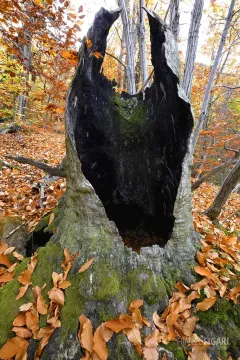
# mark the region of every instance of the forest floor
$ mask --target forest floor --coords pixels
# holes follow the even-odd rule
[[[36,125],[22,126],[22,130],[14,134],[0,134],[0,159],[15,166],[14,170],[4,166],[0,170],[0,216],[20,216],[26,224],[29,231],[33,230],[41,218],[55,207],[59,199],[65,191],[66,187],[66,183],[64,179],[59,179],[53,182],[46,182],[46,174],[42,171],[29,165],[18,164],[14,161],[4,159],[4,155],[19,156],[23,156],[47,163],[51,166],[57,166],[65,156],[65,144],[64,127],[62,123],[58,122],[50,126],[44,127]],[[202,214],[211,204],[219,188],[209,183],[205,183],[193,193],[193,214],[195,227],[197,231],[201,232],[207,228],[213,226],[210,220]],[[240,232],[240,195],[236,194],[232,194],[225,205],[219,217],[220,227],[224,226],[229,233],[235,233]],[[40,190],[42,182],[47,183],[44,189],[44,198],[40,199]]]

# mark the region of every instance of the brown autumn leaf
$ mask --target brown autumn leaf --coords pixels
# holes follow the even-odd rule
[[[82,266],[79,270],[78,273],[81,273],[87,270],[91,265],[95,259],[95,257],[92,258],[83,265]]]
[[[91,40],[89,39],[87,38],[89,37],[86,37],[86,41],[85,41],[88,49],[90,49],[91,48],[93,44]]]
[[[158,360],[159,358],[159,357],[158,353],[157,348],[153,348],[153,347],[150,348],[145,346],[143,349],[143,352],[144,360]]]
[[[223,297],[226,292],[227,288],[227,285],[225,284],[223,285],[222,285],[219,292],[221,298],[222,297]]]
[[[46,315],[47,313],[48,305],[46,303],[44,298],[40,295],[37,298],[37,311],[42,315]]]
[[[65,297],[64,299],[64,294],[62,290],[55,287],[53,287],[48,293],[49,298],[55,303],[62,306],[64,305]]]
[[[39,316],[37,311],[35,310],[37,309],[32,309],[26,312],[25,313],[26,324],[27,328],[34,332],[39,329]]]
[[[130,343],[135,346],[136,349],[139,356],[143,355],[142,354],[142,348],[141,343],[142,345],[141,336],[140,330],[135,327],[136,328],[130,329],[124,329],[123,331],[127,337]]]
[[[6,274],[0,275],[0,283],[6,283],[10,281],[14,278],[14,273],[12,272],[9,273],[9,272],[4,273]]]
[[[0,242],[0,254],[3,254],[8,247],[8,244]]]
[[[195,344],[192,346],[192,350],[189,354],[188,360],[210,360],[209,356],[207,355],[206,348],[208,347],[203,344]]]
[[[3,265],[7,267],[8,268],[12,266],[13,264],[10,260],[8,256],[4,254],[0,254],[0,265]]]
[[[7,341],[2,347],[0,350],[0,359],[5,360],[10,359],[18,354],[21,349],[22,348],[26,347],[27,348],[29,344],[26,340],[17,336],[12,338],[7,340]]]
[[[20,287],[20,288],[19,292],[16,298],[16,300],[18,300],[24,296],[28,289],[29,285],[29,284],[24,285],[26,286]]]
[[[82,347],[88,351],[90,353],[92,353],[93,349],[93,329],[91,321],[83,314],[79,317],[80,328],[78,334],[79,341]]]
[[[142,320],[144,324],[148,327],[152,326],[151,325],[150,321],[146,318],[147,317],[142,316]]]
[[[101,334],[103,338],[103,340],[107,343],[111,338],[113,334],[113,331],[110,329],[106,327],[105,323],[102,323],[100,326]]]
[[[191,289],[194,290],[200,290],[208,285],[208,280],[205,278],[200,281],[196,283],[191,285]]]
[[[28,270],[23,271],[20,275],[19,275],[17,279],[19,280],[17,281],[23,285],[29,285],[31,284],[30,280],[31,276],[31,272]]]
[[[201,302],[197,304],[196,309],[198,311],[206,311],[214,305],[217,299],[216,297],[210,297],[205,299]]]
[[[200,297],[200,293],[197,291],[193,291],[188,295],[187,300],[190,304],[193,300],[201,298]]]
[[[32,288],[32,291],[35,298],[37,298],[40,294],[41,296],[41,288],[38,286],[36,286]]]
[[[19,313],[21,314],[18,314],[15,318],[13,322],[13,326],[19,326],[17,327],[24,326],[25,326],[26,322],[25,315],[24,313]]]
[[[30,338],[32,337],[32,333],[29,329],[22,327],[13,327],[12,331],[15,332],[18,337],[25,338]]]
[[[37,339],[41,339],[41,340],[37,349],[34,356],[34,360],[39,360],[43,350],[46,345],[48,344],[49,340],[53,333],[55,329],[49,326],[48,327],[42,328],[39,331],[37,335]]]
[[[22,304],[24,305],[20,306],[19,311],[24,312],[29,311],[27,310],[31,310],[29,309],[34,305],[32,303],[28,303],[26,304]]]
[[[175,286],[175,288],[181,292],[185,293],[189,291],[190,289],[189,287],[185,285],[181,282],[177,282]]]
[[[161,360],[167,360],[166,353],[164,353]]]
[[[28,270],[30,273],[34,273],[33,272],[37,264],[37,253],[34,253],[34,254],[31,258],[30,262],[28,264]]]
[[[143,304],[143,300],[137,299],[139,300],[133,300],[130,305],[129,307],[129,311],[132,312],[136,311],[134,310],[140,308]]]
[[[12,253],[14,251],[15,247],[9,247],[4,251],[4,255],[8,255]]]
[[[207,268],[199,266],[195,266],[194,268],[195,272],[203,276],[210,277],[211,277],[212,274]]]
[[[102,360],[107,360],[108,356],[108,350],[105,342],[102,336],[100,327],[98,327],[95,332],[93,338],[93,349],[99,357]]]
[[[53,327],[54,328],[59,328],[61,327],[61,323],[59,319],[58,318],[54,316],[54,317],[48,319],[47,322],[47,323]]]
[[[13,255],[17,260],[22,261],[24,258],[24,256],[20,254],[16,251],[15,252],[14,250]]]
[[[103,57],[101,53],[96,51],[96,52],[93,53],[94,57],[98,59],[100,58],[104,58]]]
[[[133,321],[130,319],[114,318],[116,319],[112,319],[106,322],[105,325],[108,329],[109,328],[116,333],[118,333],[122,331],[124,329],[133,329],[135,325]]]
[[[67,289],[70,285],[71,287],[71,283],[69,281],[65,280],[63,280],[60,284],[59,282],[58,288],[63,289]]]
[[[192,334],[195,328],[196,324],[199,319],[196,317],[191,317],[189,318],[188,318],[184,324],[182,329],[183,329],[184,336],[185,335],[189,337],[193,335]]]

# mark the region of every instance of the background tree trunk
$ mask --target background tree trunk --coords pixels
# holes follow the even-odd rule
[[[127,86],[128,92],[132,95],[136,93],[135,72],[135,63],[134,59],[135,49],[135,39],[134,39],[136,31],[135,32],[132,28],[132,24],[134,24],[130,22],[126,0],[118,0],[118,4],[119,6],[122,10],[121,14],[123,26],[123,31],[126,47],[126,56],[127,64],[126,68]]]
[[[213,203],[205,213],[211,220],[215,220],[217,218],[226,202],[231,193],[235,187],[238,183],[240,178],[240,161],[238,161],[238,162],[231,171],[227,177],[221,188],[218,193]]]
[[[185,91],[187,96],[190,98],[191,91],[194,72],[195,61],[198,43],[200,26],[204,4],[204,0],[195,0],[191,18],[191,20],[188,37],[188,42],[186,55],[185,62],[184,73],[182,82],[182,86]]]
[[[144,91],[145,84],[148,78],[147,63],[147,57],[146,40],[146,36],[145,21],[146,13],[144,9],[145,5],[145,0],[139,0],[139,5],[140,7],[139,12],[140,16],[139,29],[139,47],[140,51],[141,69],[141,73],[142,85]]]
[[[200,113],[197,124],[193,133],[191,142],[192,146],[192,152],[194,152],[198,138],[200,132],[205,123],[206,119],[207,110],[208,110],[211,93],[212,85],[213,87],[214,78],[216,74],[218,67],[223,51],[227,36],[232,20],[234,12],[233,12],[235,4],[235,0],[232,0],[229,9],[224,29],[221,38],[216,56],[210,74],[203,101]]]

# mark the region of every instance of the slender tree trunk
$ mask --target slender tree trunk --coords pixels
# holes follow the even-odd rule
[[[222,54],[228,33],[230,27],[234,12],[233,12],[235,4],[235,0],[232,0],[229,9],[224,29],[221,38],[217,53],[211,71],[206,89],[201,109],[200,116],[199,116],[197,125],[192,135],[191,144],[192,148],[192,152],[194,152],[198,138],[200,132],[206,120],[206,115],[209,104],[211,93],[212,88],[214,80],[218,67]]]
[[[211,220],[215,220],[217,218],[226,202],[232,191],[238,183],[240,179],[240,161],[238,161],[238,162],[231,171],[227,177],[224,183],[218,193],[213,203],[205,213]]]
[[[220,171],[224,170],[230,166],[236,163],[238,158],[240,154],[239,153],[235,155],[230,159],[223,163],[225,164],[223,164],[218,166],[214,168],[206,174],[201,176],[192,186],[192,190],[196,190],[202,183],[207,181],[208,180],[213,176],[220,172]]]
[[[132,95],[136,93],[135,72],[135,67],[134,54],[135,50],[134,41],[134,34],[131,28],[131,23],[129,19],[129,16],[127,8],[126,0],[118,0],[118,4],[122,9],[121,15],[122,19],[123,27],[123,32],[125,40],[126,48],[126,55],[127,63],[126,70],[127,84],[128,92]]]
[[[178,42],[179,32],[179,20],[180,16],[179,11],[179,4],[180,0],[172,0],[170,4],[170,28],[173,34],[176,41]]]
[[[148,78],[147,63],[147,57],[146,40],[146,36],[145,21],[146,13],[143,7],[145,7],[145,0],[139,0],[139,5],[140,7],[139,12],[140,16],[139,33],[138,31],[139,37],[139,46],[140,52],[141,72],[141,76],[143,91],[144,89],[144,85],[146,82]]]
[[[189,30],[188,39],[187,51],[186,55],[184,71],[184,74],[182,82],[182,86],[185,91],[187,96],[190,98],[191,91],[194,71],[195,61],[198,43],[200,26],[204,4],[204,0],[195,0],[191,18],[191,22]]]

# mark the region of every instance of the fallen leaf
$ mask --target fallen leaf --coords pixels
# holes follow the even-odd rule
[[[25,314],[23,313],[19,313],[21,314],[18,314],[15,318],[13,322],[13,326],[24,326],[26,323]]]
[[[25,338],[30,338],[32,337],[32,333],[29,329],[22,327],[15,327],[11,330],[14,332],[15,332],[18,337]]]
[[[130,305],[129,307],[129,311],[132,312],[136,311],[134,310],[137,309],[143,305],[143,300],[137,299],[139,300],[133,300]]]
[[[94,257],[92,258],[87,262],[83,265],[82,266],[79,270],[78,273],[81,273],[87,270],[91,265],[95,259]]]
[[[84,315],[82,314],[79,318],[80,328],[78,334],[79,341],[82,347],[91,353],[92,353],[93,349],[93,330],[91,321]]]
[[[30,308],[34,305],[32,303],[28,303],[26,304],[22,304],[24,305],[20,306],[19,311],[24,312],[30,310]]]
[[[51,289],[48,293],[49,298],[55,303],[62,306],[64,305],[65,298],[64,300],[64,294],[62,290],[55,287]]]
[[[197,267],[194,267],[195,272],[203,276],[210,277],[211,277],[212,274],[207,268],[199,266],[195,266]]]
[[[21,286],[18,294],[16,298],[18,300],[23,297],[28,289],[29,285],[29,284],[26,285],[22,287]]]
[[[37,298],[37,311],[42,315],[46,315],[47,313],[48,305],[46,303],[44,298],[40,295]]]
[[[205,299],[201,302],[197,304],[196,309],[198,311],[206,311],[214,305],[217,299],[216,297],[210,297],[212,298],[207,298]]]
[[[108,350],[105,342],[102,336],[100,327],[98,327],[95,332],[93,338],[93,349],[99,357],[102,360],[107,360],[108,356]]]
[[[22,261],[24,259],[23,255],[19,254],[16,250],[15,252],[14,250],[13,255],[17,260]]]
[[[19,280],[17,281],[23,285],[29,285],[31,284],[30,280],[31,276],[31,272],[28,270],[23,271],[20,275],[19,275],[17,279]]]
[[[26,347],[28,347],[29,343],[25,339],[18,337],[14,337],[12,338],[7,340],[7,341],[2,347],[0,350],[0,358],[3,360],[11,359],[12,357],[16,356],[21,349],[22,348],[25,346]]]
[[[129,319],[125,319],[115,318],[116,319],[112,319],[106,322],[105,325],[108,329],[109,328],[116,333],[118,333],[122,331],[124,329],[129,329],[127,328],[133,329],[135,324],[134,323],[133,321]]]

